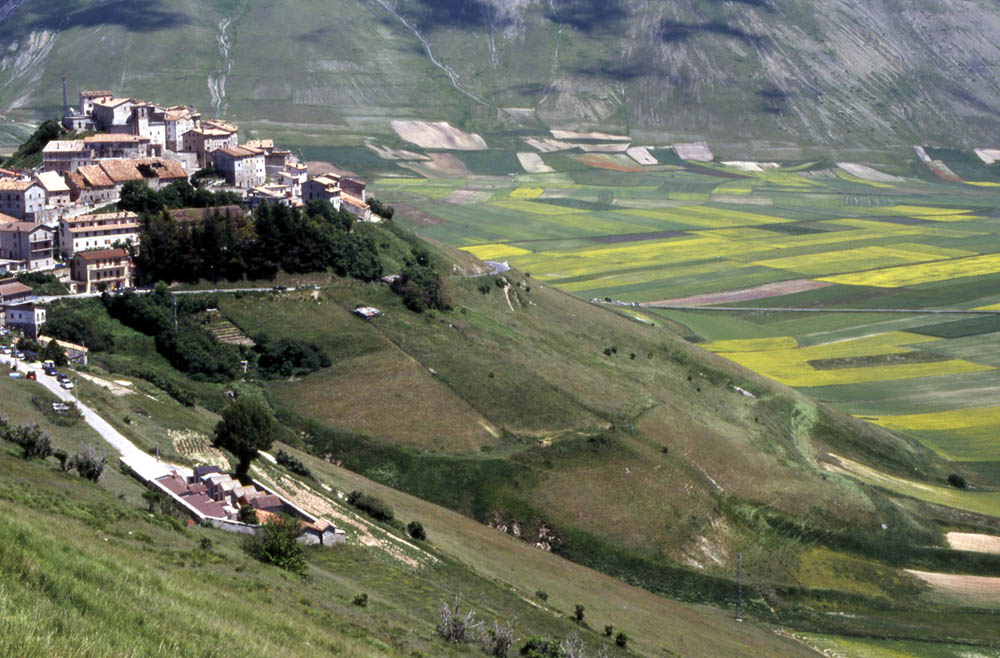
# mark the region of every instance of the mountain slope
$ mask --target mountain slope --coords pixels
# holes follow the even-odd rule
[[[8,0],[0,9],[0,111],[54,112],[61,104],[60,75],[68,76],[72,91],[80,87],[114,87],[117,92],[167,102],[189,102],[236,119],[254,119],[305,144],[323,135],[389,133],[388,119],[410,117],[444,119],[491,133],[526,127],[596,127],[631,132],[650,142],[699,137],[748,149],[751,142],[812,144],[835,148],[891,146],[930,142],[974,147],[997,128],[1000,97],[998,78],[1000,9],[988,1],[838,0],[817,6],[805,0],[745,0],[721,3],[696,0],[649,4],[635,0],[340,0],[334,1],[164,0],[152,9],[121,1],[63,0]]]

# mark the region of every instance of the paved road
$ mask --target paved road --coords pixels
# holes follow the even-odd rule
[[[273,287],[271,288],[218,288],[199,290],[171,290],[170,294],[209,294],[222,293],[255,292],[277,292]],[[48,296],[39,296],[36,300],[40,303],[46,303],[57,300],[64,299],[75,299],[95,297],[99,297],[104,293],[98,292],[86,293]],[[137,288],[130,291],[136,294],[148,294],[154,291],[152,288]],[[285,291],[295,291],[296,288],[286,288]],[[121,294],[113,291],[110,294]]]
[[[139,448],[90,408],[76,399],[74,392],[63,389],[55,378],[44,374],[39,366],[35,369],[38,373],[38,382],[62,400],[68,402],[75,402],[85,421],[108,443],[121,455],[122,460],[145,479],[149,480],[168,474],[175,469],[185,476],[191,476],[190,469],[156,459]]]

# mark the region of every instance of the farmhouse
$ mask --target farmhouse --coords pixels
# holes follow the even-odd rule
[[[132,262],[127,250],[120,248],[76,252],[71,263],[71,282],[77,293],[86,293],[118,290],[133,287]]]

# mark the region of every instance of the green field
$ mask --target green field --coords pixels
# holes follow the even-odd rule
[[[940,415],[930,429],[899,422],[888,425],[921,441],[941,455],[970,464],[995,460],[1000,454],[1000,422],[987,417],[971,429],[953,420],[965,409],[993,406],[998,315],[930,315],[921,309],[1000,309],[994,284],[1000,280],[1000,224],[994,209],[998,193],[992,186],[950,183],[925,175],[888,182],[872,182],[815,165],[747,172],[712,164],[702,167],[651,166],[638,173],[608,170],[602,161],[546,155],[546,161],[561,171],[530,175],[530,183],[514,179],[507,193],[530,185],[532,200],[511,202],[500,188],[489,201],[453,206],[428,196],[406,201],[437,220],[413,225],[420,234],[484,257],[507,261],[536,278],[583,298],[758,308],[762,310],[725,313],[691,310],[654,310],[674,332],[694,341],[785,336],[797,345],[784,355],[746,352],[729,356],[739,363],[865,418],[958,410],[956,416]],[[824,345],[846,340],[853,346],[902,330],[919,338],[919,348],[902,346],[874,353],[836,349],[836,361],[824,361]],[[935,151],[974,181],[991,181],[992,171],[970,152]],[[385,177],[375,183],[379,195],[389,200],[410,188]],[[811,309],[870,309],[870,313],[793,313],[767,310],[788,307]],[[808,282],[813,289],[781,291],[785,282]],[[911,308],[912,314],[879,312]]]

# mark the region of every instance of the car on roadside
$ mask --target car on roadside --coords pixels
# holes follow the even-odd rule
[[[64,373],[56,373],[57,378],[60,383],[64,383],[70,381],[70,378]]]
[[[67,380],[61,382],[60,385],[63,389],[70,390],[74,388],[74,385],[72,381]]]

